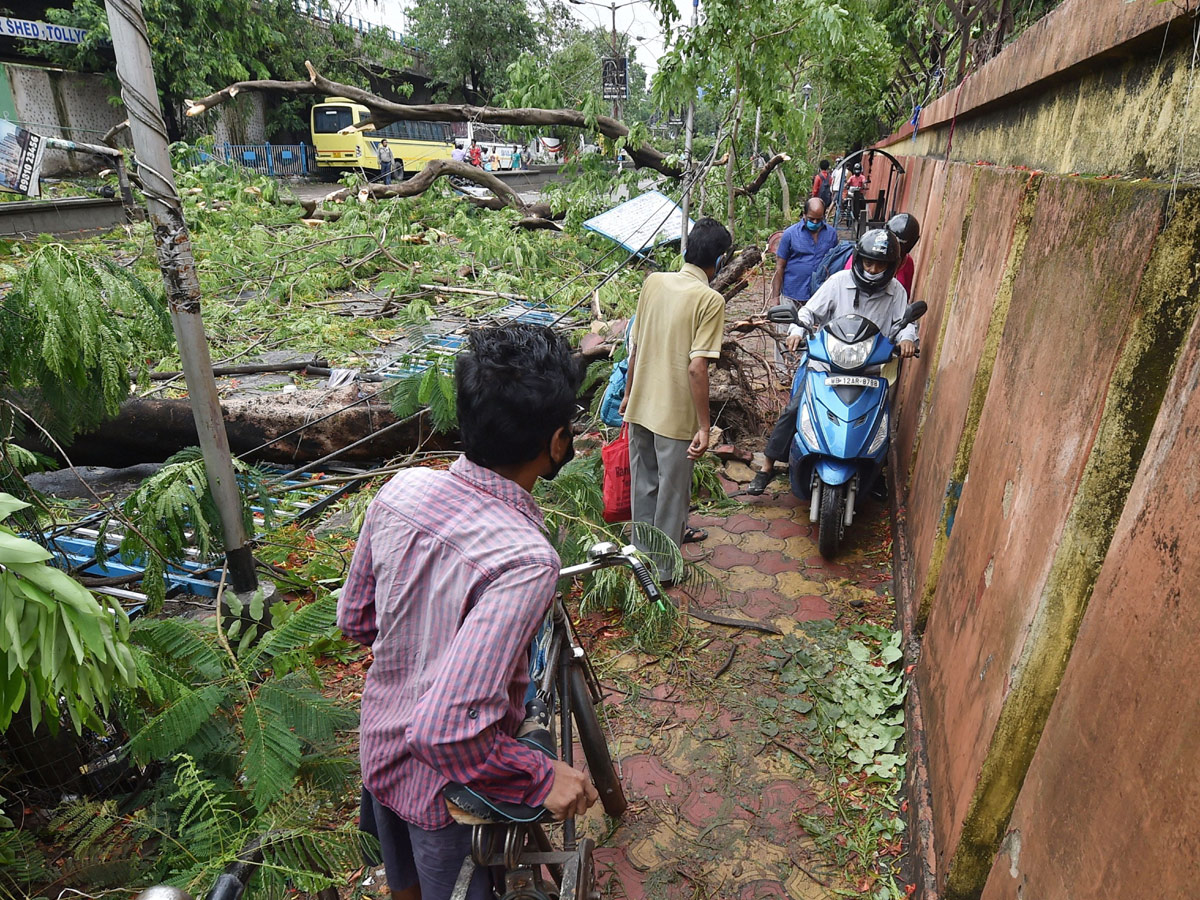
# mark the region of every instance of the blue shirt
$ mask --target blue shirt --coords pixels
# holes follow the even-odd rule
[[[777,258],[786,263],[781,290],[782,295],[802,303],[810,298],[809,281],[813,271],[824,257],[838,242],[837,230],[824,223],[815,235],[807,230],[803,220],[784,231],[776,251]]]

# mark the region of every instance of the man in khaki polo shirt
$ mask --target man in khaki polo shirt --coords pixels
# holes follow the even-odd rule
[[[719,357],[724,327],[724,297],[708,286],[733,244],[726,228],[709,217],[699,221],[690,231],[684,265],[679,272],[650,274],[643,286],[634,323],[622,415],[629,426],[633,521],[654,525],[679,545],[688,540],[703,540],[703,532],[685,527],[690,502],[692,467],[709,447],[710,429],[708,362]],[[677,578],[669,560],[648,553],[657,565],[659,579],[669,583]],[[647,550],[634,527],[634,544]]]

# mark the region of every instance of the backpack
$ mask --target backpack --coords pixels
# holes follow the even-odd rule
[[[619,411],[625,392],[628,367],[628,356],[614,365],[599,410],[601,420],[607,425],[613,427],[619,427],[624,423]],[[634,320],[632,316],[627,325],[625,336],[625,343],[628,350]]]
[[[816,267],[810,277],[809,286],[811,297],[827,279],[831,275],[845,268],[846,262],[852,254],[856,246],[853,240],[842,240],[827,252],[825,256]]]

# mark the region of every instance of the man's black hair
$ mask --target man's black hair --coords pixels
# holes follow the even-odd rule
[[[717,260],[731,248],[732,237],[723,225],[711,217],[705,217],[696,222],[689,233],[687,250],[685,254],[685,262],[703,268],[715,267]]]
[[[565,339],[547,326],[513,323],[506,325],[473,330],[468,335],[468,351],[460,355],[456,365],[457,413],[462,446],[467,458],[478,465],[491,468],[527,463],[546,450],[554,433],[571,422],[575,412],[575,399],[581,380],[581,367]]]
[[[828,159],[822,159],[819,164],[819,169],[824,170],[828,170],[830,167],[830,163]]]

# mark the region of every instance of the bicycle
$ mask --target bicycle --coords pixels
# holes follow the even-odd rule
[[[449,784],[442,793],[454,821],[473,826],[471,855],[465,858],[450,900],[463,900],[477,866],[504,868],[503,900],[598,900],[592,857],[594,842],[587,838],[578,841],[573,816],[562,822],[562,850],[556,850],[541,824],[551,817],[546,808],[507,803],[489,798],[461,784]],[[571,624],[560,593],[554,598],[544,642],[546,649],[544,664],[535,680],[536,696],[527,706],[527,718],[517,739],[573,765],[574,745],[573,722],[578,728],[580,744],[605,812],[614,818],[626,811],[627,801],[594,706],[603,700],[599,682]],[[649,601],[663,602],[660,590],[631,545],[621,548],[609,541],[588,548],[587,562],[561,569],[560,581],[615,566],[628,566]],[[557,716],[559,737],[556,754],[555,737],[550,725]]]

